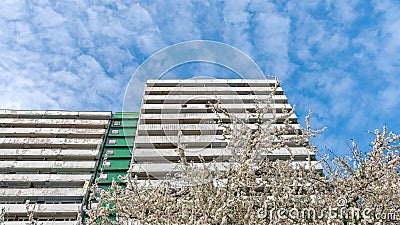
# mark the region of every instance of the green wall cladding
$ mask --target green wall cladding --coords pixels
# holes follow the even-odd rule
[[[113,179],[117,182],[121,182],[121,180],[117,177],[121,176],[125,176],[127,172],[123,173],[119,171],[115,172],[113,171],[109,171],[111,172],[107,172],[108,175],[106,180],[99,180],[99,184],[101,185],[103,184],[107,184],[107,185],[111,183]]]
[[[135,136],[136,130],[136,128],[132,127],[113,127],[109,130],[108,135],[108,137],[131,137]]]
[[[122,171],[126,172],[129,169],[130,159],[114,159],[116,158],[111,159],[107,158],[108,159],[104,161],[104,159],[100,161],[103,171]]]
[[[117,177],[121,176],[125,176],[129,167],[132,155],[131,154],[133,147],[134,138],[136,133],[137,122],[140,114],[136,112],[118,112],[113,114],[110,121],[110,125],[108,129],[107,134],[104,140],[103,148],[101,151],[101,156],[96,173],[96,178],[98,178],[98,186],[106,190],[109,189],[113,180],[118,183],[123,187],[126,185]],[[115,222],[115,213],[111,213],[108,217]]]
[[[110,153],[108,155],[108,159],[117,158],[115,159],[122,158],[126,158],[131,159],[131,149],[127,147],[123,148],[117,148],[109,147],[105,147],[106,154],[108,150]],[[111,153],[112,151],[112,155]]]
[[[116,112],[112,117],[105,141],[100,162],[97,171],[97,178],[99,178],[98,182],[99,186],[106,189],[110,186],[113,179],[119,183],[123,182],[117,176],[125,176],[129,168],[132,155],[131,154],[133,146],[137,123],[140,113],[131,112]]]
[[[106,140],[106,147],[127,147],[125,146],[133,147],[134,139],[133,137],[108,137]]]
[[[130,119],[128,120],[113,120],[115,121],[111,124],[112,126],[113,127],[136,127],[137,125],[137,119]],[[120,124],[121,125],[116,125],[119,124],[114,122],[117,121],[121,121]]]
[[[140,113],[138,112],[116,112],[116,113],[112,115],[112,119],[138,119],[140,115]]]

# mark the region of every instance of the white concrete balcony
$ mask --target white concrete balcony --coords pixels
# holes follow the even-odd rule
[[[160,144],[174,144],[178,143],[178,137],[176,136],[137,136],[135,139],[135,148],[141,148],[152,147],[153,145]],[[226,143],[227,141],[222,138],[225,138],[221,135],[186,135],[181,137],[180,141],[182,144],[186,144],[189,146],[202,146],[210,144],[208,143],[222,142]]]
[[[111,117],[111,112],[107,112],[85,111],[87,112],[81,111],[59,111],[45,110],[47,111],[39,110],[0,110],[0,117],[16,117],[27,116],[35,117],[33,116],[48,117],[67,118],[94,119],[101,119],[105,120]]]
[[[99,129],[65,128],[24,128],[20,127],[6,128],[0,128],[0,136],[7,137],[47,137],[62,136],[69,137],[92,138],[100,138],[105,135],[106,129]]]
[[[278,82],[274,79],[170,79],[158,80],[150,79],[146,81],[146,85],[150,86],[155,84],[160,85],[170,86],[174,86],[178,84],[186,84],[187,86],[198,87],[203,87],[208,84],[212,84],[220,86],[226,86],[232,84],[246,84],[252,86],[264,86],[277,84],[275,83]]]
[[[59,221],[52,221],[53,218],[49,218],[48,221],[42,220],[39,221],[38,224],[43,225],[69,225],[78,224],[78,221],[73,220]],[[4,225],[21,225],[22,222],[24,224],[29,221],[25,220],[27,221],[6,221],[5,220]]]
[[[206,104],[190,104],[184,105],[176,104],[178,105],[166,104],[143,104],[141,110],[141,114],[169,114],[192,113],[214,113],[212,107]],[[225,104],[220,106],[225,109],[228,113],[234,114],[241,113],[255,113],[255,105],[253,104],[243,105],[237,104],[232,104],[232,106]],[[291,109],[289,104],[281,104],[279,107],[278,104],[271,105],[269,110],[271,111],[273,110],[277,112],[283,112],[283,110],[290,111]]]
[[[89,139],[67,138],[0,138],[0,145],[4,148],[13,146],[18,147],[18,146],[22,147],[26,146],[33,147],[54,147],[59,146],[57,147],[72,148],[95,148],[102,143],[102,139],[98,138],[99,139]]]
[[[183,170],[183,166],[178,163],[145,163],[141,164],[132,164],[131,169],[133,173],[144,176],[148,174],[155,177],[160,178],[179,172]],[[193,163],[193,166],[200,169],[207,169],[211,171],[222,172],[226,171],[230,166],[235,165],[227,162],[213,162],[211,163]],[[323,169],[320,163],[316,161],[309,161],[311,162],[303,161],[294,161],[290,163],[293,168],[298,168],[298,167],[307,169],[307,170],[312,168],[319,171]]]
[[[151,131],[159,131],[162,135],[164,131],[198,131],[204,134],[209,133],[214,133],[217,131],[221,131],[225,129],[217,124],[209,124],[205,123],[203,124],[198,124],[139,124],[137,128],[138,132],[138,135],[145,135]],[[265,125],[260,125],[264,129],[283,129],[285,126],[285,124],[273,124],[270,128]],[[290,130],[300,130],[301,126],[298,124],[289,125]],[[249,129],[254,130],[258,128],[255,124],[245,124]],[[232,127],[235,125],[229,125]]]
[[[89,173],[94,170],[95,170],[95,166],[96,162],[94,161],[0,161],[0,172],[24,172],[36,174],[39,172],[44,173],[50,172],[71,173],[84,173],[88,172]]]
[[[143,104],[141,110],[144,111],[142,110],[153,109],[163,109],[161,110],[176,109],[180,110],[184,109],[186,110],[189,109],[209,109],[212,107],[206,104],[183,104],[185,105],[179,104]],[[230,109],[233,112],[239,111],[240,112],[244,112],[245,109],[255,109],[255,104],[250,103],[246,103],[242,104],[238,103],[239,104],[220,104],[220,106],[229,111]],[[273,109],[291,109],[291,105],[289,104],[269,104],[269,106]],[[261,104],[260,106],[261,108],[265,105]]]
[[[160,162],[169,160],[172,161],[178,161],[180,157],[176,149],[153,149],[151,148],[145,149],[138,148],[133,151],[132,156],[135,162],[139,163],[142,162]],[[204,159],[210,158],[222,160],[226,160],[232,157],[232,151],[227,148],[192,148],[190,149],[185,149],[185,155],[189,160],[198,158],[201,155]],[[308,157],[315,158],[315,153],[304,147],[292,147],[290,153],[286,148],[282,148],[274,150],[269,154],[261,153],[259,157],[267,157],[267,156],[271,159],[287,159],[292,154],[296,159],[300,160],[304,160]]]
[[[82,196],[86,193],[86,189],[82,188],[1,188],[0,191],[0,196],[5,197],[18,197],[40,196],[44,197],[51,196],[74,197],[78,196],[78,197]]]
[[[42,215],[56,215],[62,213],[63,217],[68,215],[73,216],[77,215],[78,211],[81,207],[81,204],[37,204],[35,208],[34,206],[35,211],[35,215],[39,216]],[[26,205],[24,204],[0,204],[0,209],[4,207],[7,213],[6,217],[11,215],[9,214],[27,215]],[[32,207],[33,209],[33,204]]]
[[[84,127],[91,128],[104,128],[108,125],[108,120],[94,120],[72,119],[34,119],[14,118],[0,118],[0,126],[25,127],[61,127],[59,126],[66,127],[73,127],[80,128]]]
[[[220,103],[230,103],[234,102],[241,103],[253,103],[254,105],[254,100],[262,100],[269,99],[270,95],[217,95],[219,96],[213,95],[144,95],[143,100],[144,104],[151,104],[160,101],[165,104],[170,103],[176,103],[182,104],[188,102],[201,102],[208,103],[208,101],[212,101],[219,100]],[[275,95],[271,98],[273,102],[280,103],[287,101],[286,95]]]
[[[148,174],[160,178],[165,176],[169,174],[173,174],[183,170],[183,168],[181,164],[177,163],[148,163],[144,164],[132,164],[131,169],[133,173],[145,175]],[[214,163],[204,163],[206,164],[200,163],[194,163],[193,165],[194,167],[198,167],[200,169],[204,168],[208,168],[211,171],[226,171],[230,164],[231,163],[221,162],[218,162]]]
[[[195,182],[202,182],[199,180],[188,180],[184,181],[178,178],[179,179],[148,179],[136,180],[136,184],[139,186],[147,188],[154,188],[158,187],[163,184],[167,184],[169,187],[176,188],[199,184]],[[228,180],[226,178],[224,179],[214,179],[212,180],[214,188],[215,187],[223,187],[228,184]],[[261,178],[256,178],[255,184],[260,184],[259,188],[260,187],[264,188],[267,187],[272,187],[272,185],[268,185],[268,181],[266,181]],[[297,186],[299,187],[302,185],[298,184]]]
[[[175,149],[156,149],[148,148],[144,149],[134,149],[132,155],[134,159],[147,161],[146,160],[152,161],[152,159],[155,159],[159,157],[175,157],[175,156],[179,157],[178,151]],[[188,157],[197,156],[201,155],[202,156],[220,156],[222,155],[231,156],[231,152],[229,149],[225,148],[191,148],[189,149],[185,149],[185,155]]]
[[[13,159],[23,160],[36,159],[42,159],[46,158],[48,160],[62,160],[60,159],[69,160],[75,160],[79,161],[86,160],[94,160],[97,156],[99,152],[97,149],[70,149],[53,148],[49,149],[0,149],[0,154],[2,159],[10,160]]]
[[[78,182],[83,184],[83,182],[88,181],[89,181],[92,175],[90,174],[0,174],[0,183],[2,182],[4,183],[11,182],[15,183],[16,182],[22,183],[27,182],[27,183],[32,182],[40,182],[61,183]]]
[[[179,142],[188,146],[188,147],[193,146],[203,146],[208,143],[215,143],[222,142],[227,143],[229,140],[225,138],[231,138],[231,136],[227,135],[225,137],[222,135],[184,135],[180,137]],[[135,139],[135,148],[147,148],[144,146],[151,146],[154,144],[166,144],[170,143],[174,144],[178,143],[178,136],[137,136]],[[281,135],[280,138],[287,141],[290,145],[290,140],[296,136],[294,135]],[[275,138],[268,141],[274,143],[278,143],[279,139]]]
[[[192,87],[183,87],[176,86],[172,87],[145,87],[145,94],[153,95],[156,94],[166,95],[170,94],[193,95],[236,95],[234,94],[242,95],[246,95],[255,93],[256,94],[268,95],[272,92],[274,88],[265,86],[266,87],[232,87],[228,86],[218,87],[198,87],[200,88]],[[276,93],[279,94],[284,93],[281,87],[276,88]]]
[[[214,131],[222,128],[217,125],[217,124],[140,124],[136,127],[139,132],[139,134],[146,133],[146,131],[151,130],[165,130],[169,131],[188,130],[193,130],[210,131]]]
[[[173,114],[141,114],[140,116],[140,120],[154,120],[158,119],[158,120],[162,119],[163,121],[168,122],[168,120],[175,120],[192,119],[210,119],[217,120],[218,118],[216,114],[214,113],[187,113],[181,112],[183,113]],[[237,118],[245,120],[245,119],[256,118],[256,117],[255,113],[253,117],[251,113],[234,113],[233,115]],[[269,114],[265,114],[263,118],[266,119],[272,119],[273,115]],[[229,119],[229,117],[221,113],[222,114],[219,114],[221,118],[225,119]],[[293,114],[288,118],[293,119],[297,119],[297,115]],[[281,117],[285,115],[282,113],[276,113],[276,117]]]

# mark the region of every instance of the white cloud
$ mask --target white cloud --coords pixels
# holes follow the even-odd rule
[[[251,38],[249,34],[250,24],[249,25],[250,15],[247,8],[249,7],[249,0],[244,0],[242,1],[226,1],[222,9],[224,25],[223,34],[223,38],[224,42],[228,43],[242,50],[247,54],[252,55],[253,47],[251,43]]]
[[[65,18],[61,15],[54,11],[50,6],[46,5],[47,6],[36,6],[32,9],[33,13],[33,18],[34,22],[39,28],[40,29],[44,29],[59,26],[65,21]]]
[[[24,17],[25,15],[25,11],[23,10],[25,6],[23,1],[5,0],[3,1],[2,2],[0,8],[0,18],[4,19],[5,20],[18,20]]]
[[[288,56],[290,36],[290,24],[291,20],[288,16],[281,13],[277,10],[275,5],[269,2],[256,1],[251,4],[250,7],[254,14],[253,23],[254,28],[253,33],[254,44],[257,52],[255,56],[263,59],[260,66],[269,74],[277,76],[284,80],[288,77],[290,72],[289,70],[290,64]]]
[[[391,74],[396,73],[400,68],[398,63],[400,60],[400,32],[398,28],[400,25],[400,5],[395,3],[392,1],[375,1],[374,15],[375,19],[373,26],[366,30],[365,30],[355,39],[355,43],[360,44],[363,48],[363,52],[360,56],[362,60],[372,60],[373,66],[379,71],[388,74],[390,79],[394,78]]]
[[[164,40],[168,43],[173,43],[190,40],[201,39],[201,32],[198,30],[195,19],[194,14],[197,10],[193,8],[193,3],[190,1],[174,1],[174,5],[169,2],[156,2],[147,5],[143,3],[143,5],[150,13],[155,23],[158,24],[158,29],[163,40]]]
[[[351,22],[357,18],[359,13],[358,11],[357,13],[357,5],[359,2],[359,0],[335,0],[330,2],[333,6],[334,10],[332,12],[332,18],[338,17],[337,18],[337,20],[342,23],[347,23]],[[349,24],[344,24],[345,26]]]
[[[398,82],[394,81],[392,83],[385,87],[383,89],[379,94],[378,98],[379,100],[381,112],[379,113],[385,114],[383,113],[393,112],[397,110],[400,105],[400,97],[399,99],[400,93],[400,85]]]
[[[131,49],[136,48],[141,48],[141,54],[148,54],[157,50],[164,44],[158,36],[158,29],[148,12],[137,4],[127,5],[119,4],[120,14],[116,13],[114,8],[109,8],[98,3],[79,4],[47,3],[43,2],[14,5],[10,6],[7,2],[1,6],[0,21],[0,64],[2,73],[0,79],[4,89],[9,91],[3,94],[1,100],[2,107],[11,108],[54,109],[92,109],[118,110],[121,104],[125,86],[137,65],[140,55]],[[18,11],[10,14],[11,8]]]

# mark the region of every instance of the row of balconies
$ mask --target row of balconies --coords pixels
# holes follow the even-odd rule
[[[45,218],[42,218],[39,222],[40,225],[66,225],[77,224],[77,221],[73,220],[64,220],[56,221],[57,217],[49,217],[46,221]],[[23,224],[25,224],[29,221],[28,218],[22,217],[25,219],[21,220],[19,217],[18,221],[6,221],[5,220],[4,225],[20,225],[22,221],[25,221]]]
[[[62,197],[65,199],[71,199],[71,197],[77,198],[81,200],[82,200],[82,196],[86,193],[86,190],[82,188],[1,188],[0,191],[0,195],[2,196],[2,200],[9,199],[9,201],[15,199],[19,199],[29,197],[41,196],[40,197],[44,202],[47,198],[50,202],[51,197]]]
[[[98,145],[102,143],[102,138],[93,139],[89,139],[67,138],[0,138],[0,142],[1,148],[91,148],[96,149]]]
[[[149,175],[156,178],[165,178],[166,176],[170,176],[183,170],[183,165],[176,163],[145,163],[141,164],[132,164],[131,168],[132,172],[141,177],[145,177]],[[206,168],[211,171],[218,171],[222,172],[227,170],[232,164],[228,162],[213,162],[211,163],[193,163],[192,166],[200,168]],[[310,169],[312,168],[320,171],[323,169],[320,163],[316,161],[295,161],[291,162],[292,167],[300,166],[306,169]]]
[[[175,148],[163,149],[158,149],[150,148],[146,149],[142,148],[138,148],[134,150],[132,157],[134,161],[138,163],[145,162],[160,162],[168,160],[169,161],[178,161],[180,158],[178,153]],[[184,153],[188,160],[199,161],[199,155],[206,159],[211,159],[224,160],[228,159],[232,157],[232,150],[225,148],[211,148],[209,147],[205,148],[185,148]],[[286,148],[282,148],[273,150],[269,154],[261,153],[259,157],[267,157],[272,160],[281,159],[287,159],[291,155],[295,156],[295,160],[305,161],[309,156],[311,159],[315,158],[315,153],[309,149],[302,147],[292,147],[289,152]]]
[[[199,123],[201,124],[142,124],[138,125],[138,135],[147,135],[153,131],[157,131],[162,132],[159,134],[164,134],[163,131],[199,131],[202,133],[216,133],[220,130],[223,130],[223,128],[217,124]],[[286,124],[274,124],[270,127],[266,127],[266,125],[260,125],[265,129],[272,129],[276,128],[277,129],[284,128]],[[298,124],[289,125],[291,130],[301,130],[301,126]],[[249,129],[253,130],[257,129],[257,125],[253,124],[245,124]],[[232,127],[235,125],[229,125]]]
[[[156,109],[161,109],[163,113],[165,109],[166,110],[169,110],[176,109],[180,110],[185,109],[210,109],[212,105],[206,104],[143,104],[141,110]],[[230,112],[245,112],[250,109],[255,109],[255,104],[251,103],[243,103],[238,102],[237,104],[220,104],[221,107],[229,111]],[[292,107],[288,104],[269,104],[270,107],[278,111],[280,109],[291,109]],[[263,107],[262,103],[260,106]]]
[[[178,114],[195,113],[199,114],[206,113],[213,114],[215,113],[213,109],[211,107],[205,106],[204,108],[200,107],[185,107],[181,109],[169,108],[161,108],[163,109],[155,108],[151,108],[143,109],[141,112],[144,114],[171,114],[175,115]],[[231,114],[246,113],[256,114],[256,109],[254,108],[241,109],[239,108],[229,108],[231,109],[226,109],[227,112]],[[290,112],[290,108],[288,109],[284,109],[280,108],[278,109],[268,110],[268,111],[277,113],[281,113],[285,110]]]
[[[69,138],[102,138],[105,133],[105,129],[93,129],[71,128],[27,128],[17,127],[9,128],[0,127],[0,137],[55,137],[62,138],[60,137]]]
[[[0,173],[13,173],[11,172],[20,173],[34,174],[47,173],[75,173],[73,174],[89,173],[95,169],[94,167],[96,162],[94,161],[0,161]]]
[[[34,160],[32,159],[41,160],[45,159],[48,160],[75,160],[79,161],[86,160],[93,160],[97,157],[98,153],[98,149],[63,149],[59,148],[41,149],[31,149],[28,148],[24,149],[0,149],[0,153],[2,160]]]
[[[221,87],[182,87],[177,86],[173,87],[145,87],[145,95],[207,95],[211,96],[228,95],[268,95],[275,89],[272,87],[231,87],[227,86]],[[281,87],[279,87],[275,90],[275,94],[282,95],[283,91]]]
[[[178,129],[174,130],[170,129],[166,129],[156,130],[158,129],[152,130],[153,129],[147,130],[139,130],[140,134],[137,135],[140,136],[146,136],[150,137],[157,136],[176,136],[180,133],[181,135],[188,136],[193,136],[214,135],[223,135],[224,130],[220,127],[213,130],[205,130],[207,129],[202,130],[198,129],[199,130],[193,129],[194,130],[188,129]],[[303,132],[300,130],[296,130],[292,129],[287,131],[287,134],[294,135],[296,135],[296,133],[300,134]],[[265,129],[267,133],[267,131],[265,128],[264,131]]]
[[[34,183],[40,183],[67,184],[74,183],[78,184],[82,187],[84,182],[90,180],[91,175],[89,174],[0,174],[0,183],[3,185],[11,186],[11,184]]]
[[[153,80],[151,79],[146,81],[146,86],[168,87],[181,85],[180,86],[200,87],[209,86],[217,87],[222,86],[254,86],[254,87],[258,86],[262,87],[267,86],[272,86],[276,84],[278,80],[272,79],[187,79],[181,80],[173,79],[157,80]]]
[[[135,139],[135,148],[145,148],[149,146],[151,147],[160,144],[170,143],[175,144],[179,142],[188,146],[189,147],[202,146],[206,145],[210,143],[223,142],[227,142],[229,135],[223,136],[225,135],[183,135],[180,137],[172,135],[174,136],[137,136]],[[281,135],[280,137],[287,141],[286,145],[294,147],[297,145],[294,143],[290,143],[290,139],[294,137],[294,135]],[[269,140],[273,143],[278,143],[278,138],[274,138],[273,140]]]
[[[69,128],[90,128],[103,129],[108,125],[108,120],[94,120],[72,119],[49,119],[33,118],[35,119],[29,118],[0,118],[0,127],[32,127],[39,128],[37,127],[52,128],[58,128],[62,127]]]
[[[48,110],[44,111],[36,110],[14,110],[0,109],[0,118],[36,118],[69,119],[79,119],[102,120],[108,120],[111,116],[111,112],[107,112],[73,111],[56,111]]]
[[[175,120],[188,119],[203,119],[201,120],[210,119],[214,120],[218,119],[218,116],[214,113],[181,113],[177,114],[142,114],[141,113],[140,124],[146,123],[142,121],[144,120],[162,120],[167,122],[169,120],[174,120],[175,123],[177,121]],[[254,115],[250,113],[234,113],[234,116],[239,119],[245,120],[248,119],[255,118],[255,113]],[[272,119],[274,115],[270,114],[266,114],[262,117],[265,119]],[[227,116],[223,113],[219,114],[220,118],[227,119],[231,118]],[[283,113],[278,113],[277,111],[276,116],[276,117],[280,117],[284,115]],[[292,114],[289,118],[293,119],[297,119],[296,115]]]
[[[81,203],[76,203],[74,204],[35,204],[37,205],[32,204],[31,206],[35,211],[35,216],[40,217],[57,216],[67,217],[65,216],[75,217],[77,216],[77,212],[79,211],[81,207]],[[11,215],[16,216],[26,216],[27,214],[26,204],[0,204],[0,209],[3,208],[7,211],[6,217],[7,217]]]
[[[255,100],[260,100],[260,101],[264,100],[269,99],[270,95],[221,95],[217,96],[213,95],[145,95],[143,99],[143,104],[169,104],[173,103],[180,104],[198,104],[215,103],[218,101],[221,103],[229,104],[238,103],[253,103],[254,105]],[[287,99],[285,95],[274,95],[272,98],[272,102],[277,103],[287,103]]]

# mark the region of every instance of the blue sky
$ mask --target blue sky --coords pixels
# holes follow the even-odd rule
[[[399,80],[400,64],[400,2],[396,0],[289,1],[177,1],[150,3],[146,1],[126,3],[122,1],[9,1],[0,3],[0,108],[19,109],[110,110],[119,112],[122,108],[125,88],[134,72],[145,59],[162,48],[184,41],[203,39],[227,43],[247,53],[260,67],[265,74],[278,76],[291,104],[296,105],[298,117],[302,123],[309,109],[313,110],[312,125],[316,128],[329,127],[314,143],[318,145],[330,147],[338,156],[349,152],[347,145],[352,137],[365,149],[374,137],[366,132],[387,125],[392,130],[400,132],[400,84]],[[233,74],[218,66],[201,63],[191,63],[177,68],[170,72],[170,77],[217,76],[229,77]]]

